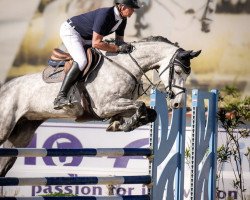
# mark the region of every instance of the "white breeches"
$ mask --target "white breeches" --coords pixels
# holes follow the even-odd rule
[[[60,30],[60,36],[68,52],[72,57],[75,62],[77,62],[80,70],[83,71],[84,67],[86,66],[87,62],[86,54],[84,50],[84,46],[85,42],[77,31],[66,22],[65,22],[61,25]]]

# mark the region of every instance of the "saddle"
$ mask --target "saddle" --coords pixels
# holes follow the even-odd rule
[[[70,54],[65,52],[61,49],[55,48],[52,52],[50,59],[48,61],[48,66],[44,69],[43,74],[43,80],[47,83],[51,83],[62,82],[65,76],[72,66],[73,62],[73,60]],[[102,56],[93,48],[86,48],[87,64],[80,79],[84,81],[85,81],[93,70],[98,66],[102,59]]]
[[[98,66],[103,62],[103,56],[97,52],[94,48],[87,48],[86,50],[87,60],[87,64],[81,76],[75,85],[71,87],[68,96],[71,102],[78,102],[76,96],[80,97],[82,102],[83,115],[77,117],[76,121],[81,122],[93,120],[103,120],[97,116],[93,110],[89,96],[87,91],[84,85],[85,81],[87,80],[89,76],[96,68]],[[70,54],[63,51],[61,49],[55,48],[52,52],[50,59],[48,61],[48,66],[44,70],[42,74],[43,80],[47,83],[51,83],[62,82],[65,76],[68,72],[72,66],[73,60]]]

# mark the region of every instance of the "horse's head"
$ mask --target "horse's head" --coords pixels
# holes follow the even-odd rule
[[[165,90],[168,95],[168,97],[170,100],[170,107],[173,108],[179,108],[183,106],[184,104],[184,94],[186,90],[185,87],[185,83],[187,78],[191,72],[190,60],[198,56],[201,52],[201,50],[196,52],[190,51],[186,51],[181,48],[177,48],[177,49],[173,55],[165,60],[160,66],[159,71],[159,75],[161,79],[165,86]]]
[[[130,54],[129,54],[132,60],[127,60],[127,55],[118,57],[120,58],[119,62],[123,63],[126,69],[132,68],[134,69],[129,70],[134,73],[136,77],[140,77],[144,75],[149,81],[152,86],[156,87],[159,84],[153,84],[146,75],[145,72],[154,69],[158,70],[159,76],[161,80],[165,87],[165,92],[167,93],[170,100],[170,108],[178,108],[184,105],[185,82],[191,71],[190,61],[199,55],[201,51],[194,52],[192,51],[186,51],[177,45],[179,44],[173,43],[166,38],[159,36],[152,36],[139,41],[133,43],[134,47],[134,51]],[[136,67],[136,70],[133,68]]]

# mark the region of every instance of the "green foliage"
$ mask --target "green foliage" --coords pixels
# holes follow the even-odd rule
[[[245,123],[242,121],[250,121],[250,97],[242,97],[237,88],[233,86],[227,86],[221,91],[219,99],[220,103],[220,112],[224,112],[224,114],[228,114],[231,113],[232,115],[229,121],[228,119],[227,121],[229,124],[231,119],[232,121],[232,126],[237,126]],[[223,122],[228,115],[224,115],[225,116],[223,119],[223,114],[222,113],[220,121]],[[234,115],[237,119],[232,118]]]
[[[76,195],[71,194],[57,193],[50,193],[52,194],[40,195],[44,197],[49,197],[47,196],[52,197],[65,197],[78,196]]]
[[[228,162],[229,158],[230,160],[230,155],[231,155],[229,151],[228,153],[228,149],[224,144],[222,145],[219,147],[218,146],[217,153],[217,161],[222,163],[223,162]]]
[[[186,149],[185,147],[185,161],[189,168],[191,169],[191,147],[187,147]]]
[[[234,173],[234,179],[232,183],[233,187],[239,192],[239,195],[242,200],[246,200],[244,182],[244,174],[242,168],[242,158],[240,152],[240,140],[250,138],[250,132],[245,123],[250,121],[250,97],[242,97],[237,88],[233,86],[227,86],[220,92],[219,103],[219,107],[218,118],[221,123],[221,125],[225,130],[227,134],[225,143],[218,147],[217,152],[218,169],[217,176],[217,182],[219,179],[223,179],[222,171],[223,163],[230,162]],[[250,160],[250,148],[247,146],[247,151],[244,155]]]

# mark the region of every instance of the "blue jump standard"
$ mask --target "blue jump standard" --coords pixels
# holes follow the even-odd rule
[[[150,184],[151,182],[151,176],[147,175],[143,176],[125,176],[103,177],[55,177],[33,178],[22,178],[10,177],[4,178],[6,177],[0,177],[0,186],[14,186],[19,185],[17,186],[32,185],[95,185],[100,184],[98,185],[104,184],[102,185],[111,184]]]
[[[106,199],[113,200],[150,200],[150,196],[148,195],[134,195],[132,196],[106,196],[99,197],[89,196],[85,196],[67,197],[0,197],[0,200],[2,199],[9,200],[62,200],[60,199],[64,200],[66,199],[73,200],[108,200]]]
[[[152,155],[152,150],[148,148],[101,148],[93,149],[95,148],[74,149],[48,149],[42,148],[38,149],[34,148],[0,148],[0,156],[3,157],[28,157],[26,156],[35,157],[44,157],[49,156],[53,157],[66,156],[148,156]]]

